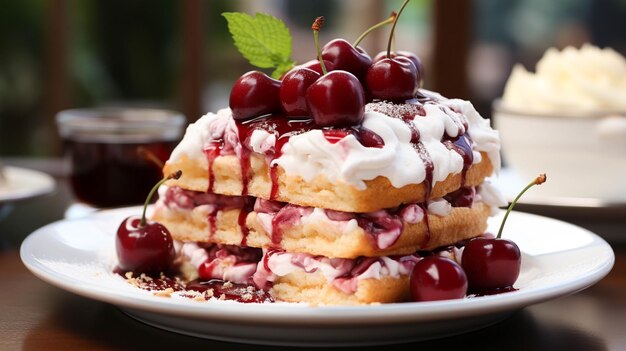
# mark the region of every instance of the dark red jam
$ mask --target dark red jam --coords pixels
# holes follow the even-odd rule
[[[257,288],[252,285],[231,283],[220,279],[212,279],[207,281],[194,280],[187,283],[186,288],[189,290],[204,293],[203,296],[207,299],[211,298],[211,297],[223,300],[230,300],[245,303],[269,303],[274,301],[270,294],[263,290]],[[204,292],[209,292],[208,294]]]
[[[219,279],[214,279],[202,280],[198,279],[185,283],[174,273],[162,274],[158,276],[154,276],[143,274],[136,274],[128,273],[116,268],[113,272],[126,278],[129,283],[143,290],[150,291],[157,295],[168,296],[175,292],[179,292],[181,296],[192,299],[201,299],[208,300],[212,298],[223,300],[229,300],[244,303],[270,303],[275,301],[269,293],[250,284],[238,284],[229,282]]]

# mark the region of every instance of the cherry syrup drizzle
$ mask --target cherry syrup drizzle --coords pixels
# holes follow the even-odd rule
[[[223,141],[214,141],[205,149],[203,150],[207,159],[208,163],[208,188],[207,193],[213,193],[215,180],[215,176],[213,170],[213,164],[215,159],[219,156],[223,146]]]
[[[240,228],[240,230],[242,234],[242,239],[240,245],[241,246],[247,246],[247,240],[249,233],[249,229],[246,223],[247,218],[249,213],[253,211],[253,206],[252,202],[250,202],[240,209],[240,211],[238,217],[238,224]]]
[[[467,134],[465,134],[452,138],[446,135],[441,142],[450,150],[455,150],[463,159],[463,166],[461,174],[461,187],[465,186],[466,180],[466,175],[468,170],[473,162],[473,154],[471,146],[472,141]]]

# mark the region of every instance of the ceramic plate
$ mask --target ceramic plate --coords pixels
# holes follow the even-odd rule
[[[579,291],[594,284],[609,272],[614,262],[614,253],[606,242],[591,232],[567,223],[543,217],[521,213],[513,213],[507,222],[506,236],[516,242],[523,252],[522,272],[515,286],[518,291],[498,295],[434,302],[404,303],[350,307],[313,307],[303,304],[276,303],[272,304],[242,304],[231,301],[215,301],[199,302],[188,299],[159,297],[129,285],[120,277],[111,272],[116,262],[114,246],[114,234],[119,223],[129,214],[140,214],[140,207],[103,211],[82,219],[58,221],[39,229],[26,238],[21,247],[21,257],[26,266],[37,276],[55,286],[92,299],[114,304],[131,316],[151,325],[176,332],[213,339],[248,343],[307,346],[388,344],[436,338],[467,332],[496,323],[520,308]],[[494,230],[501,218],[495,217],[490,220],[490,230]]]
[[[4,181],[0,180],[0,203],[12,202],[31,198],[50,193],[55,189],[55,181],[50,175],[41,172],[28,169],[9,166],[3,166],[2,171],[6,180]]]

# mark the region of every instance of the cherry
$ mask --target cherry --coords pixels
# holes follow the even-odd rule
[[[366,78],[366,83],[368,91],[372,98],[377,99],[395,101],[403,101],[409,99],[414,98],[418,92],[419,82],[416,68],[410,60],[404,57],[398,56],[394,58],[385,58],[375,63],[369,68]]]
[[[420,58],[413,52],[401,50],[396,52],[390,52],[390,58],[401,57],[406,57],[415,65],[417,72],[418,79],[418,83],[424,80],[424,69]],[[375,63],[387,57],[386,51],[380,51],[374,58],[372,63]]]
[[[313,59],[295,67],[294,69],[301,68],[307,68],[312,70],[316,72],[322,76],[323,72],[319,60],[315,59]],[[324,60],[324,64],[327,70],[328,71],[332,71],[334,70],[334,66],[330,61]]]
[[[320,126],[337,126],[361,123],[364,115],[365,101],[365,94],[362,85],[356,76],[349,72],[341,70],[336,70],[328,73],[323,60],[319,45],[318,33],[324,21],[323,17],[318,17],[312,25],[317,53],[321,66],[324,75],[310,85],[306,92],[306,100],[311,114],[316,124]]]
[[[481,237],[470,240],[464,249],[462,259],[462,266],[468,277],[470,291],[476,293],[488,293],[503,288],[512,286],[519,276],[521,265],[521,256],[519,248],[515,243],[507,239],[495,238],[484,238]]]
[[[323,60],[331,62],[335,70],[344,70],[352,73],[358,77],[364,77],[372,63],[370,56],[362,48],[354,46],[344,39],[334,39],[325,45],[322,50],[322,56]]]
[[[501,238],[502,231],[509,214],[519,199],[530,187],[544,183],[547,180],[545,174],[542,174],[525,187],[509,206],[501,224],[498,234],[496,238],[474,238],[465,246],[462,257],[462,266],[468,277],[470,292],[479,294],[488,293],[498,290],[512,287],[519,275],[521,266],[521,254],[518,246],[513,242],[509,240]]]
[[[153,187],[148,196],[144,205],[142,216],[132,216],[125,219],[120,225],[117,231],[116,240],[116,250],[120,269],[140,273],[157,273],[167,271],[174,260],[175,256],[175,251],[172,238],[166,227],[159,223],[155,222],[147,222],[145,217],[147,205],[148,205],[157,188],[167,180],[180,178],[183,172],[179,171],[161,180]]]
[[[235,83],[231,91],[229,105],[232,111],[233,119],[238,120],[255,117],[280,111],[281,107],[279,97],[279,93],[281,82],[271,78],[263,73],[258,71],[250,71],[241,76]]]
[[[316,124],[320,126],[332,126],[351,125],[360,123],[363,119],[365,106],[365,94],[360,82],[352,73],[340,70],[333,71],[323,76],[310,86],[306,94],[306,100],[312,116]]]
[[[454,261],[450,259],[438,256],[427,256],[415,264],[410,277],[410,289],[413,301],[431,301],[463,298],[466,294],[468,285],[468,281],[466,275],[461,267]]]
[[[391,44],[398,19],[410,0],[405,0],[393,22],[387,46],[386,57],[371,65],[366,74],[366,84],[369,96],[374,99],[388,100],[393,101],[401,101],[413,98],[417,95],[419,84],[419,79],[416,66],[407,57],[401,56],[392,57],[391,52]]]
[[[309,116],[310,114],[305,95],[307,90],[321,75],[321,74],[307,68],[294,68],[285,75],[282,82],[279,95],[282,108],[286,115],[291,117],[298,116]]]

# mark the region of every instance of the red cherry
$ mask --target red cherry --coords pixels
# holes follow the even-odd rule
[[[116,249],[120,268],[125,271],[129,271],[145,273],[157,273],[167,271],[176,257],[172,238],[168,230],[161,224],[154,222],[141,225],[141,218],[137,216],[127,218],[122,222],[117,231],[116,242]]]
[[[420,58],[416,54],[409,51],[404,51],[400,50],[400,51],[390,53],[390,58],[401,57],[405,57],[409,59],[415,66],[417,71],[418,77],[418,83],[424,80],[424,69]],[[387,57],[387,51],[381,51],[376,55],[372,61],[375,63]]]
[[[355,48],[351,43],[343,39],[334,39],[325,45],[322,50],[322,59],[331,63],[335,70],[344,70],[352,73],[359,78],[364,77],[367,72],[368,68],[372,65],[372,61],[370,57],[362,48],[358,47]]]
[[[294,69],[301,68],[307,68],[312,70],[316,72],[322,76],[323,72],[319,60],[315,59],[308,61],[298,66],[294,67]],[[328,72],[332,71],[334,70],[334,66],[330,61],[324,60],[323,59],[326,68]]]
[[[410,289],[412,297],[414,301],[432,301],[462,298],[466,295],[468,283],[467,278],[463,270],[457,263],[450,259],[438,256],[428,256],[416,263],[411,274],[410,281]]]
[[[271,78],[263,73],[258,71],[250,71],[241,76],[234,85],[231,91],[229,103],[232,112],[233,118],[237,120],[250,118],[280,111],[281,107],[279,97],[279,93],[281,82]]]
[[[521,265],[521,255],[519,247],[512,241],[505,239],[501,239],[504,226],[509,215],[517,202],[526,191],[535,185],[543,184],[547,179],[546,174],[541,174],[531,182],[524,188],[520,192],[508,207],[501,224],[496,238],[487,238],[483,237],[471,239],[464,249],[462,259],[462,266],[468,277],[471,292],[479,294],[488,294],[500,289],[511,288],[519,276]]]
[[[515,243],[507,239],[487,238],[480,237],[470,240],[464,249],[462,257],[462,266],[468,276],[469,288],[472,293],[488,293],[498,289],[510,287],[514,284],[518,277],[520,272],[521,262],[521,256],[519,248]]]
[[[309,109],[316,124],[320,126],[337,126],[359,124],[362,120],[364,115],[365,99],[365,94],[362,86],[358,79],[352,74],[345,71],[337,70],[328,73],[320,78],[310,86],[306,93],[306,98]]]
[[[116,250],[119,262],[119,268],[124,271],[132,271],[138,273],[157,273],[167,271],[173,262],[175,257],[175,252],[172,238],[168,230],[162,225],[156,222],[146,222],[146,210],[150,200],[160,185],[171,179],[179,179],[183,173],[179,170],[160,180],[150,191],[144,204],[142,216],[134,216],[126,218],[120,225],[117,231],[116,240]]]
[[[417,71],[414,65],[409,59],[402,57],[396,57],[394,58],[385,58],[373,64],[367,72],[366,81],[367,88],[372,98],[377,99],[395,101],[402,101],[416,97],[418,90],[418,82]]]
[[[285,75],[283,79],[279,94],[282,107],[286,115],[291,117],[300,116],[309,116],[310,112],[306,100],[306,91],[314,82],[320,78],[321,74],[307,68],[294,68]]]

